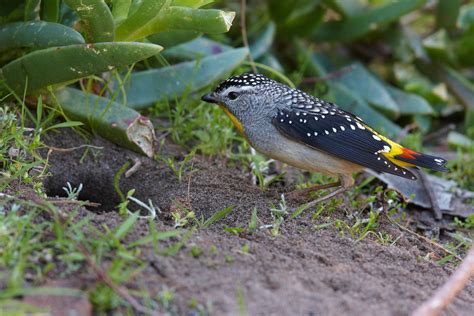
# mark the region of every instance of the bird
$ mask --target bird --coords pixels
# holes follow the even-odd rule
[[[315,191],[322,188],[336,187],[337,189],[308,203],[307,207],[314,206],[346,191],[354,185],[353,173],[369,169],[379,173],[387,173],[412,180],[418,179],[412,169],[420,167],[443,172],[448,171],[445,159],[425,154],[406,148],[378,132],[367,124],[359,117],[340,108],[336,104],[318,98],[257,73],[244,73],[229,78],[218,85],[215,90],[202,96],[202,101],[219,105],[225,112],[237,129],[255,150],[271,158],[307,171],[320,173],[339,178],[337,182],[313,187]]]

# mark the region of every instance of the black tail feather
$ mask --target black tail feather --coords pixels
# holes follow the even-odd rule
[[[413,155],[413,159],[400,156],[395,156],[395,159],[416,165],[417,166],[429,169],[436,171],[446,172],[449,170],[446,166],[447,160],[442,158],[430,155],[419,153],[415,154],[417,155]]]

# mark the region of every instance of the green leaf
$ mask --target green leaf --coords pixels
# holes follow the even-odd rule
[[[24,20],[26,21],[35,20],[39,20],[39,15],[41,4],[41,0],[27,0],[25,1]]]
[[[443,28],[447,30],[454,30],[456,27],[456,22],[460,11],[460,7],[462,3],[462,0],[438,0],[436,12],[436,23],[438,28]]]
[[[426,76],[419,72],[417,68],[412,64],[403,63],[393,64],[393,72],[398,85],[402,87],[404,91],[417,94],[421,96],[427,100],[432,104],[437,103],[443,103],[447,100],[443,96],[436,92],[436,88]]]
[[[345,17],[349,17],[358,15],[362,13],[365,9],[364,4],[363,6],[364,1],[360,0],[324,0],[323,2],[332,9],[339,13],[340,14]]]
[[[460,28],[465,30],[471,27],[474,23],[474,3],[470,3],[465,5],[461,7],[459,16],[458,17],[457,26],[458,24]]]
[[[118,227],[114,233],[114,237],[118,240],[120,240],[126,236],[137,220],[139,216],[139,212],[134,212],[136,213],[133,213]]]
[[[172,3],[170,3],[174,6],[182,6],[187,7],[198,8],[214,2],[214,0],[172,0]]]
[[[81,122],[77,121],[67,121],[65,122],[59,123],[49,127],[44,130],[44,132],[55,129],[60,128],[68,128],[85,125]]]
[[[445,66],[441,66],[439,69],[441,78],[446,84],[452,93],[458,98],[460,102],[472,111],[474,111],[474,84],[467,79],[461,74],[457,71],[452,68]]]
[[[1,68],[1,72],[8,86],[18,93],[22,95],[26,85],[29,92],[51,85],[77,79],[91,75],[111,70],[115,67],[129,65],[138,61],[152,56],[161,51],[162,47],[153,44],[137,43],[105,43],[72,45],[61,47],[56,47],[35,51],[13,61]],[[51,65],[54,60],[54,67]]]
[[[275,35],[276,31],[276,27],[274,23],[270,21],[267,25],[263,31],[259,33],[259,36],[251,43],[249,48],[251,56],[255,60],[262,56],[264,54],[268,52],[273,42]]]
[[[127,19],[118,26],[116,30],[116,39],[120,41],[128,41],[140,39],[154,33],[154,32],[147,33],[145,30],[148,28],[148,24],[153,23],[154,19],[158,18],[160,12],[167,1],[165,0],[144,0],[140,2],[135,2],[140,4],[137,9],[131,12]]]
[[[279,26],[282,25],[284,26],[289,23],[290,24],[295,21],[299,20],[303,17],[312,12],[315,8],[319,6],[320,2],[319,0],[297,0],[291,1],[269,0],[268,2],[269,10],[273,18],[278,22]]]
[[[432,123],[432,119],[430,116],[422,115],[414,115],[414,122],[419,129],[420,129],[422,133],[426,133],[431,129]]]
[[[457,25],[464,31],[460,37],[457,41],[454,49],[461,64],[465,66],[473,66],[474,62],[472,57],[474,53],[474,3],[470,3],[461,7],[461,11],[458,18]]]
[[[310,205],[309,203],[304,203],[306,204],[301,205],[295,209],[295,211],[291,214],[290,218],[293,219],[294,219],[300,215],[307,209],[308,209]]]
[[[411,93],[407,93],[397,88],[393,87],[389,85],[385,85],[386,89],[395,102],[397,103],[400,110],[400,114],[404,115],[419,114],[428,115],[432,115],[434,112],[430,104],[423,98],[417,95]]]
[[[28,47],[37,49],[58,46],[63,46],[76,44],[80,44],[85,42],[81,34],[71,28],[55,23],[39,21],[32,21],[30,22],[20,22],[10,23],[0,27],[0,52],[16,48]]]
[[[427,37],[423,41],[423,46],[430,56],[431,58],[451,64],[455,64],[455,59],[454,54],[452,50],[452,45],[446,32],[443,28]]]
[[[469,149],[474,145],[474,141],[465,135],[459,133],[454,131],[450,131],[447,138],[448,144],[454,147],[458,147],[466,149],[470,150]]]
[[[182,63],[166,67],[139,72],[132,73],[129,81],[125,83],[126,102],[127,106],[136,109],[143,109],[157,102],[176,98],[181,96],[187,92],[195,91],[204,87],[217,79],[221,78],[232,70],[244,60],[248,53],[247,48],[240,48],[231,50],[223,53],[206,57],[200,60]],[[125,102],[123,95],[119,94],[118,100]]]
[[[84,123],[89,129],[106,139],[121,146],[126,147],[146,155],[151,158],[154,153],[154,146],[155,136],[153,126],[149,120],[132,109],[124,106],[105,98],[92,94],[85,93],[80,90],[69,88],[65,88],[59,90],[51,101],[58,104],[62,109],[68,118]]]
[[[248,226],[248,228],[249,232],[253,232],[256,231],[257,227],[257,209],[255,206],[252,211],[250,220]]]
[[[372,127],[387,134],[388,136],[392,137],[398,134],[402,129],[384,116],[369,106],[366,100],[352,90],[348,89],[344,84],[333,81],[327,81],[330,90],[327,98],[335,103],[341,108],[358,116],[364,119],[365,122]],[[318,53],[313,53],[307,49],[305,47],[300,41],[296,42],[296,46],[300,53],[305,54],[309,60],[308,65],[308,72],[312,75],[323,76],[327,74],[328,64],[326,60],[326,56]]]
[[[314,7],[312,11],[308,12],[296,19],[293,19],[287,22],[285,26],[285,31],[290,34],[293,34],[301,36],[306,36],[312,33],[312,31],[316,29],[323,21],[324,16],[326,11],[322,6],[318,5]]]
[[[400,0],[398,1],[390,1],[386,4],[375,8],[368,9],[356,16],[349,17],[339,21],[332,21],[324,23],[317,28],[314,34],[314,39],[319,42],[322,41],[351,41],[361,37],[370,32],[381,28],[397,20],[402,16],[422,6],[427,0]]]
[[[401,128],[390,120],[369,106],[367,102],[361,97],[340,83],[332,83],[330,86],[330,96],[339,107],[360,117],[370,126],[379,131],[383,134],[387,134],[389,137],[393,137],[397,135],[401,132]]]
[[[104,0],[63,0],[67,5],[77,12],[83,22],[87,40],[89,42],[110,42],[114,40],[114,35],[115,29],[113,17],[111,12]]]
[[[297,8],[303,5],[306,0],[300,1],[290,1],[272,0],[268,0],[268,8],[272,18],[280,25],[284,23],[290,14]]]
[[[179,30],[175,31],[170,31],[153,34],[147,37],[147,40],[152,43],[158,44],[166,48],[166,51],[168,51],[170,47],[177,46],[177,45],[191,41],[202,35],[202,33],[197,31],[189,30]]]
[[[474,60],[472,57],[474,53],[474,25],[471,25],[462,35],[455,43],[455,51],[457,55],[459,62],[464,66],[474,66]]]
[[[265,65],[277,71],[277,72],[284,73],[284,69],[282,65],[275,55],[274,55],[270,53],[267,53],[263,55],[257,60],[262,64]]]
[[[191,30],[205,33],[214,34],[225,33],[230,29],[233,20],[235,16],[235,12],[226,12],[221,10],[211,9],[196,9],[184,7],[170,6],[164,6],[153,19],[131,34],[123,34],[119,32],[122,26],[126,24],[128,20],[121,25],[117,31],[117,38],[120,40],[133,40],[140,39],[155,33],[173,30]]]
[[[307,35],[321,23],[323,19],[325,11],[321,4],[321,0],[308,0],[282,1],[274,0],[269,2],[269,8],[273,18],[278,22],[278,27],[281,33],[296,35]]]
[[[232,47],[203,37],[201,37],[194,40],[166,50],[162,54],[164,57],[180,60],[188,60],[197,59],[213,55],[232,50]]]
[[[0,0],[0,25],[10,22],[17,21],[24,19],[25,12],[24,9],[25,9],[23,1]]]
[[[413,62],[415,55],[414,51],[410,42],[409,36],[406,28],[401,27],[399,28],[391,29],[384,33],[385,41],[390,47],[392,54],[393,59],[405,63],[409,63]],[[388,67],[391,67],[392,64],[389,64]]]
[[[393,100],[391,96],[385,88],[384,84],[374,75],[367,70],[361,63],[355,63],[351,65],[351,70],[344,73],[331,80],[332,82],[341,83],[354,93],[360,96],[371,105],[394,118],[398,117],[399,111],[397,103]]]
[[[179,252],[187,243],[190,238],[195,231],[194,227],[192,228],[186,232],[185,232],[180,241],[179,241],[164,249],[159,251],[159,255],[166,256],[172,256]]]
[[[41,3],[41,19],[48,22],[58,22],[59,18],[59,9],[60,1],[58,0],[42,0]]]
[[[178,237],[183,233],[179,230],[171,230],[169,231],[163,231],[150,235],[148,235],[138,240],[131,243],[127,244],[127,248],[131,249],[132,248],[161,240],[169,239],[170,238],[174,237]]]
[[[132,0],[115,0],[113,1],[112,10],[112,15],[114,18],[114,22],[115,26],[117,26],[121,24],[128,16],[129,11],[132,3]]]
[[[205,229],[209,227],[211,225],[223,218],[231,212],[234,208],[234,206],[229,206],[213,214],[211,217],[204,221],[203,225],[202,223],[202,228]]]
[[[62,6],[61,4],[61,12],[60,23],[63,25],[73,28],[80,26],[79,17],[77,13],[67,5],[63,4]]]

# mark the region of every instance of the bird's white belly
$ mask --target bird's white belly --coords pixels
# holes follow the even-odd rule
[[[296,167],[309,171],[317,172],[331,175],[346,174],[359,171],[365,168],[351,162],[344,160],[297,142],[290,140],[285,137],[281,137],[278,143],[269,150],[259,148],[255,148],[259,151],[275,159]]]

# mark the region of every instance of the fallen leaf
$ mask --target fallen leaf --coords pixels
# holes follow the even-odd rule
[[[426,175],[428,182],[431,186],[440,208],[443,214],[465,218],[474,213],[474,207],[465,203],[466,199],[474,198],[474,192],[464,190],[458,187],[456,181],[448,180],[432,175]],[[401,194],[406,202],[429,209],[432,208],[429,196],[424,187],[421,180],[414,181],[389,174],[376,174],[370,173],[388,185],[388,188],[395,190]]]

